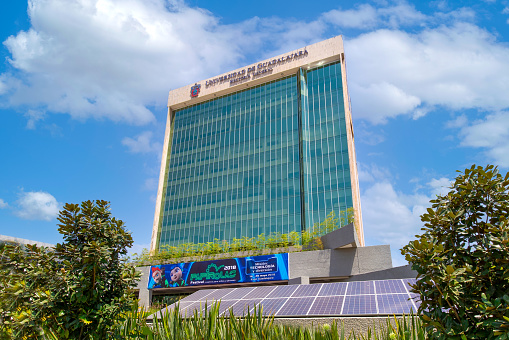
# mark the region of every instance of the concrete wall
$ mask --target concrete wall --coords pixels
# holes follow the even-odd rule
[[[351,223],[347,225],[337,229],[321,237],[322,244],[324,249],[332,249],[354,247],[359,247],[361,246],[358,239],[354,224]]]
[[[151,303],[152,294],[152,290],[147,289],[148,285],[148,281],[150,269],[150,266],[147,266],[143,267],[138,267],[137,269],[141,274],[140,280],[138,282],[136,289],[140,290],[139,291],[139,305],[145,307],[149,307]]]
[[[305,276],[312,278],[345,277],[392,268],[392,262],[389,245],[376,246],[353,248],[327,249],[323,250],[299,252],[289,254],[289,279]]]
[[[355,275],[345,280],[346,281],[356,281],[379,280],[393,279],[416,278],[417,276],[417,271],[411,269],[411,265],[405,265],[407,266],[402,266],[381,270],[371,272],[363,274]]]

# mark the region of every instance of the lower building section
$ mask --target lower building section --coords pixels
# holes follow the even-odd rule
[[[157,272],[163,265],[139,267],[142,274],[138,287],[141,304],[145,306],[149,306],[153,296],[172,295],[186,295],[211,290],[226,290],[243,287],[264,287],[300,285],[339,282],[349,282],[371,280],[388,280],[414,278],[418,275],[407,266],[393,268],[389,245],[360,247],[353,223],[321,237],[322,244],[329,249],[294,252],[264,256],[259,258],[253,256],[242,259],[235,259],[195,262],[188,266],[181,264],[168,265],[168,268],[191,268],[189,275],[185,276],[185,284],[175,285],[163,285],[167,288],[147,289],[164,286],[156,284],[158,279]],[[281,271],[273,275],[272,279],[263,280],[253,274],[261,274],[271,263]],[[244,263],[240,268],[245,275],[259,278],[255,281],[235,279],[235,276],[243,277],[244,275],[233,274],[232,270],[235,263]],[[220,261],[229,261],[226,274],[232,274],[231,279],[216,275],[224,264]],[[193,265],[200,270],[192,271]],[[192,272],[198,275],[191,279]],[[267,272],[275,272],[270,267]],[[373,282],[373,287],[368,289],[377,289]],[[217,282],[231,282],[225,284]]]

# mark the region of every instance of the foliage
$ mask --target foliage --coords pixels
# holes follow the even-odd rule
[[[131,235],[125,229],[123,222],[111,216],[108,201],[85,201],[80,205],[67,203],[59,215],[59,231],[63,236],[64,241],[53,249],[39,248],[35,246],[22,247],[7,245],[3,247],[1,255],[0,278],[0,311],[4,327],[4,332],[14,339],[31,338],[38,338],[41,333],[51,334],[58,339],[100,339],[113,338],[119,315],[130,308],[132,301],[129,291],[135,284],[137,276],[134,267],[126,263],[125,256],[133,241]]]
[[[401,318],[403,319],[388,318],[385,323],[380,323],[377,330],[376,325],[368,329],[367,334],[362,335],[352,332],[347,335],[343,325],[339,325],[334,321],[330,324],[316,325],[309,327],[295,326],[276,324],[273,315],[265,316],[262,309],[255,308],[252,312],[246,311],[246,315],[241,318],[233,316],[230,309],[221,315],[220,310],[220,303],[216,303],[210,306],[205,306],[203,314],[197,312],[182,318],[178,306],[159,316],[154,315],[152,324],[149,328],[145,321],[148,316],[146,312],[133,308],[122,327],[122,334],[125,339],[133,338],[151,340],[208,339],[212,340],[217,339],[287,339],[291,340],[298,339],[334,340],[345,339],[367,339],[380,340],[393,339],[424,340],[426,334],[418,318],[412,315]]]
[[[422,319],[428,332],[438,339],[509,339],[509,237],[508,233],[509,201],[509,173],[503,177],[495,166],[478,167],[474,165],[456,178],[450,192],[431,201],[432,205],[421,218],[424,223],[423,234],[403,248],[402,252],[418,273],[418,278],[413,291],[421,294],[422,303],[419,310],[422,314]]]
[[[354,213],[353,208],[348,208],[346,211],[340,212],[340,216],[338,218],[333,210],[327,216],[325,220],[319,223],[316,223],[311,229],[310,234],[315,237],[324,235],[338,228],[338,226],[343,226],[354,222]]]
[[[252,238],[244,237],[237,239],[233,239],[230,243],[224,240],[222,241],[216,239],[212,242],[193,244],[195,243],[183,243],[175,246],[165,245],[154,254],[150,254],[149,250],[145,249],[139,254],[133,254],[133,263],[140,265],[153,264],[159,261],[179,261],[183,258],[188,257],[192,257],[196,260],[204,260],[235,257],[231,253],[249,251],[251,256],[264,254],[268,254],[281,248],[295,247],[296,250],[310,250],[323,249],[320,237],[336,229],[349,223],[353,223],[353,208],[349,208],[337,217],[334,211],[331,211],[324,221],[315,224],[309,231],[305,231],[301,233],[295,232],[291,232],[287,234],[277,233],[272,233],[268,235],[262,234]]]

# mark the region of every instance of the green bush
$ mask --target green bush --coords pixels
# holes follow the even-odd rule
[[[489,165],[484,168],[473,166],[457,176],[450,192],[431,201],[432,205],[420,218],[424,223],[424,233],[402,249],[402,253],[419,274],[413,291],[420,294],[421,304],[419,311],[427,331],[435,339],[509,339],[509,237],[508,233],[509,201],[509,172],[503,177],[495,166]]]
[[[202,243],[197,244],[191,243],[184,243],[174,246],[164,245],[152,255],[148,249],[143,249],[140,254],[133,254],[132,262],[137,265],[146,265],[166,261],[179,261],[183,258],[188,257],[197,257],[202,260],[213,259],[218,259],[217,255],[221,254],[225,258],[230,258],[234,252],[248,251],[255,255],[261,254],[268,251],[292,246],[304,250],[313,250],[324,249],[320,237],[340,227],[353,222],[353,208],[348,209],[339,213],[340,217],[336,217],[335,211],[331,211],[324,221],[317,223],[308,230],[301,233],[293,231],[287,234],[277,233],[272,233],[268,235],[261,234],[256,237],[250,238],[245,236],[239,239],[233,239],[230,243],[224,240],[222,241],[216,239],[212,242]]]
[[[10,245],[2,247],[0,255],[0,315],[2,323],[0,327],[5,337],[16,339],[39,338],[43,334],[50,335],[56,339],[112,339],[117,335],[119,315],[130,309],[133,298],[129,291],[135,284],[137,277],[134,267],[126,263],[125,257],[127,250],[133,243],[131,235],[125,229],[123,222],[112,217],[107,201],[85,201],[80,205],[67,203],[59,215],[59,231],[63,236],[63,242],[56,245],[54,249],[41,248],[34,246],[23,247]]]
[[[262,340],[278,340],[282,339],[295,340],[299,339],[312,340],[338,340],[349,339],[354,340],[358,339],[387,340],[399,339],[412,340],[425,340],[426,334],[420,321],[412,315],[403,317],[402,319],[388,318],[384,321],[370,326],[364,335],[352,333],[346,334],[344,326],[332,320],[330,324],[321,325],[317,324],[311,327],[296,326],[277,324],[273,315],[265,316],[261,308],[256,308],[251,312],[247,311],[244,317],[234,317],[229,309],[221,316],[219,312],[220,302],[204,308],[204,313],[195,312],[182,318],[178,307],[160,316],[155,315],[152,324],[149,328],[145,321],[148,316],[147,312],[139,311],[135,305],[122,326],[122,335],[126,338],[158,340],[202,339],[215,340],[231,339]]]

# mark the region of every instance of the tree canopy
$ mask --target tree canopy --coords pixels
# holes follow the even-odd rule
[[[130,234],[125,228],[123,221],[113,218],[108,201],[84,201],[80,204],[65,204],[58,218],[58,230],[63,236],[63,242],[58,244],[52,249],[27,246],[4,245],[0,251],[0,320],[2,324],[0,334],[14,339],[29,338],[36,338],[41,334],[51,334],[60,339],[110,339],[115,337],[115,328],[120,314],[129,310],[133,299],[129,291],[135,284],[137,275],[134,268],[126,263],[127,249],[134,243]]]
[[[445,195],[440,195],[431,201],[432,205],[420,218],[424,222],[423,233],[403,248],[402,253],[418,273],[414,291],[420,294],[421,304],[419,311],[428,333],[439,339],[509,339],[509,230],[508,226],[509,208],[509,173],[502,177],[497,167],[490,165],[483,167],[474,165],[457,176],[451,187],[451,191]]]

